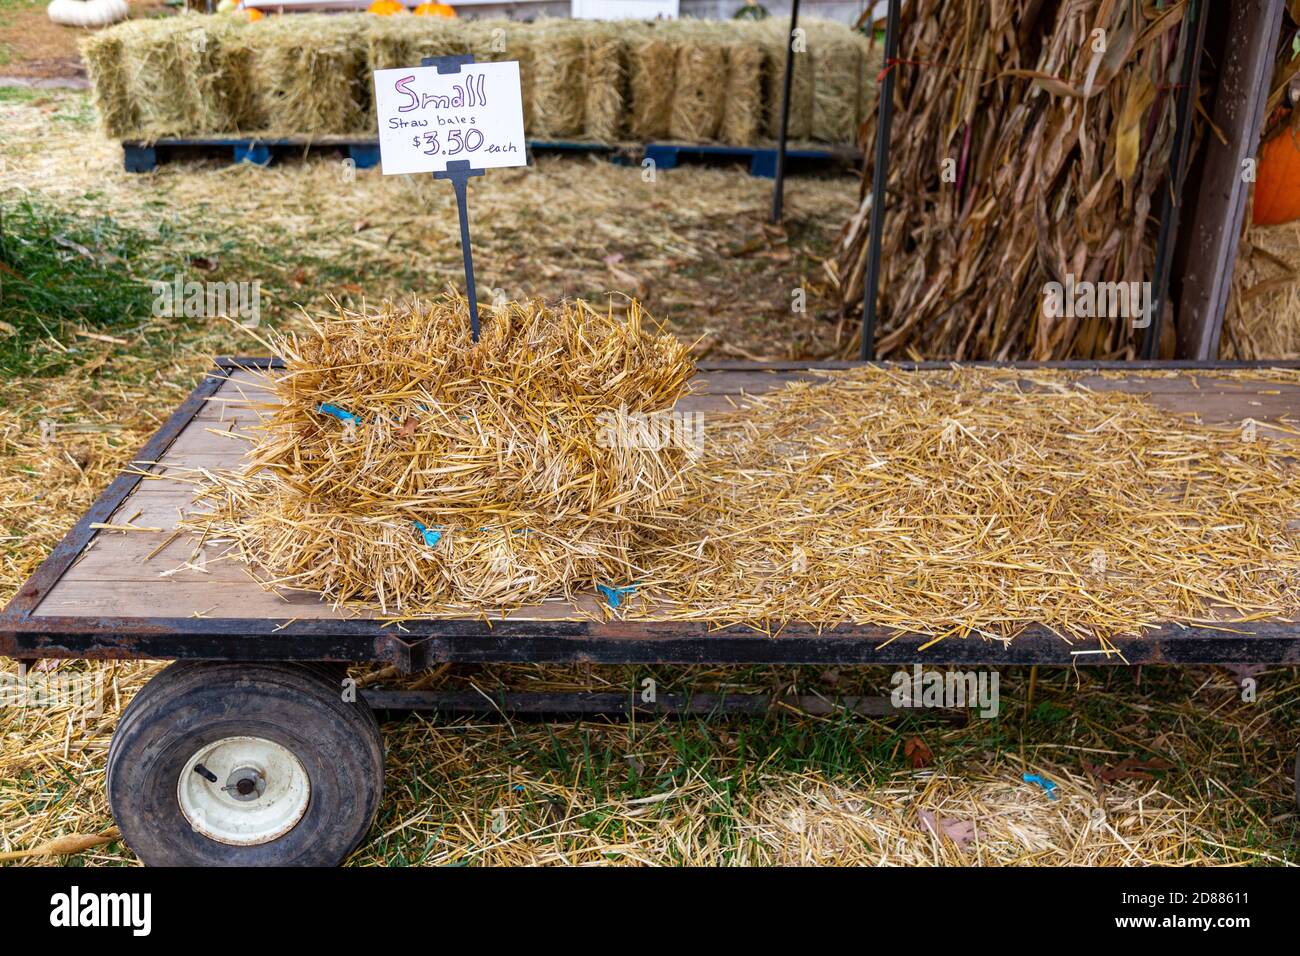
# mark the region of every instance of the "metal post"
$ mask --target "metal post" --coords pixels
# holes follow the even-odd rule
[[[1185,49],[1177,101],[1175,137],[1169,165],[1169,180],[1164,191],[1154,274],[1155,282],[1148,325],[1144,332],[1140,357],[1146,361],[1155,358],[1158,351],[1165,303],[1167,297],[1174,250],[1178,233],[1191,139],[1191,106],[1196,102],[1201,59],[1209,6],[1207,0],[1191,0],[1195,10],[1195,19],[1184,23],[1183,36],[1192,45]]]
[[[864,286],[864,308],[860,356],[863,361],[875,360],[875,335],[881,249],[883,234],[893,100],[901,1],[889,0],[884,59],[884,80],[879,86],[878,117],[872,188],[872,201],[867,271]]]
[[[444,171],[434,172],[432,177],[451,181],[456,195],[460,228],[460,235],[473,342],[479,341],[479,320],[467,207],[467,185],[469,177],[484,176],[485,170],[472,168],[469,160],[449,160]],[[459,73],[460,66],[475,63],[472,53],[437,57],[424,57],[421,62],[421,66],[435,66],[440,74]]]
[[[477,342],[479,338],[479,320],[467,208],[467,183],[469,177],[484,175],[484,169],[471,169],[469,160],[450,160],[445,171],[433,173],[435,179],[446,179],[452,181],[457,201],[460,226],[460,239],[462,250],[473,341]]]
[[[1242,170],[1256,156],[1283,15],[1284,0],[1235,0],[1214,6],[1215,12],[1222,11],[1226,21],[1215,28],[1222,31],[1223,52],[1218,62],[1219,78],[1211,111],[1211,123],[1222,136],[1206,135],[1199,167],[1199,181],[1189,192],[1183,217],[1186,221],[1175,263],[1180,272],[1177,358],[1208,360],[1217,357],[1249,187]]]
[[[783,197],[788,123],[794,66],[794,33],[797,27],[800,0],[792,0],[792,6],[787,45],[781,112],[776,159],[771,221],[776,224],[782,220],[783,210]]]

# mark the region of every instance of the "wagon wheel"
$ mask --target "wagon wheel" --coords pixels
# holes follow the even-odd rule
[[[126,843],[148,865],[337,865],[357,846],[373,822],[383,790],[383,745],[374,715],[364,700],[345,702],[341,684],[342,670],[307,665],[185,662],[171,665],[143,687],[120,718],[109,752],[106,783],[110,807]]]

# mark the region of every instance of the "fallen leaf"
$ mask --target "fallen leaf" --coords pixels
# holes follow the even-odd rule
[[[914,769],[919,769],[930,765],[933,760],[933,755],[929,747],[918,737],[909,737],[904,745],[904,755]]]
[[[918,816],[922,823],[922,829],[926,830],[938,838],[947,837],[962,849],[979,835],[975,822],[953,818],[948,818],[927,810],[918,810]]]
[[[1126,182],[1132,179],[1138,167],[1143,115],[1154,100],[1156,91],[1145,71],[1137,70],[1130,81],[1116,130],[1116,172],[1120,179]]]

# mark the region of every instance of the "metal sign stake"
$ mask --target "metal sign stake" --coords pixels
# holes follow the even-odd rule
[[[486,170],[472,168],[469,160],[449,160],[445,170],[432,173],[435,179],[448,180],[452,183],[456,195],[460,229],[460,235],[473,342],[478,342],[480,330],[467,206],[467,184],[470,177],[483,176]],[[475,62],[472,53],[437,57],[424,57],[420,66],[435,66],[440,74],[459,73],[461,66]]]

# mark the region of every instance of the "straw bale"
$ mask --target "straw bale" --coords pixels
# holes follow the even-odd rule
[[[186,78],[186,65],[194,54],[191,44],[189,18],[179,16],[158,21],[128,21],[122,25],[122,67],[127,77],[127,91],[134,105],[136,135],[146,139],[183,134],[191,130],[198,107]]]
[[[471,21],[465,25],[470,28],[471,50],[478,62],[515,61],[519,63],[521,96],[525,130],[531,132],[534,125],[533,75],[534,71],[533,42],[529,24],[502,19],[498,20]]]
[[[768,137],[779,137],[784,76],[789,42],[789,18],[770,18],[753,24],[760,36],[766,56],[766,69],[765,73],[767,114],[766,127]],[[806,140],[811,137],[814,106],[815,82],[810,48],[795,53],[787,134],[791,140]]]
[[[1224,320],[1220,357],[1226,359],[1267,359],[1300,358],[1300,222],[1264,227],[1247,225],[1238,253],[1230,297]]]
[[[108,138],[124,139],[135,135],[140,124],[135,102],[130,93],[124,53],[127,35],[121,30],[94,31],[80,41],[80,49],[90,79],[92,100],[98,113],[102,130]]]
[[[192,17],[186,19],[194,21],[187,32],[189,55],[186,59],[182,76],[186,91],[186,101],[194,105],[193,130],[200,133],[228,133],[260,130],[267,124],[255,78],[256,25],[235,17]]]
[[[837,32],[820,30],[810,35],[809,44],[813,67],[814,91],[811,135],[814,140],[831,143],[852,143],[856,135],[863,81],[863,54],[867,44],[865,39]]]
[[[585,71],[584,132],[587,137],[604,142],[617,142],[624,133],[628,87],[628,36],[632,31],[620,28],[619,24],[606,24],[606,30],[592,30],[585,38]]]
[[[630,86],[632,105],[629,119],[632,137],[643,142],[668,137],[673,104],[677,52],[674,44],[661,24],[656,24],[643,37],[633,43],[629,51]]]
[[[699,30],[688,33],[677,46],[673,91],[668,133],[672,139],[697,142],[715,139],[722,120],[727,90],[727,60],[723,43],[714,31]]]
[[[275,344],[289,365],[273,386],[280,403],[261,427],[263,437],[242,474],[218,476],[202,497],[216,506],[212,516],[197,519],[198,530],[232,539],[257,574],[280,585],[312,589],[337,602],[362,601],[394,616],[445,610],[458,604],[525,603],[600,584],[621,587],[635,582],[635,554],[643,537],[671,521],[667,512],[679,496],[687,451],[608,439],[620,421],[672,407],[693,371],[687,348],[668,335],[651,334],[634,303],[624,319],[580,303],[549,309],[537,302],[484,309],[481,342],[471,342],[466,302],[450,297],[435,302],[394,305],[314,323],[310,332]]]
[[[371,80],[366,69],[366,47],[357,41],[354,24],[342,18],[323,15],[299,15],[272,18],[252,24],[263,31],[255,66],[260,82],[262,104],[270,132],[304,135],[346,134],[363,130],[371,108]]]
[[[763,131],[764,119],[764,74],[766,57],[762,48],[747,42],[735,41],[726,45],[727,69],[726,92],[718,139],[730,145],[750,146],[755,144]]]
[[[586,46],[583,29],[568,21],[548,20],[535,24],[533,36],[533,91],[534,135],[541,137],[565,137],[578,136],[583,132],[586,103]]]

